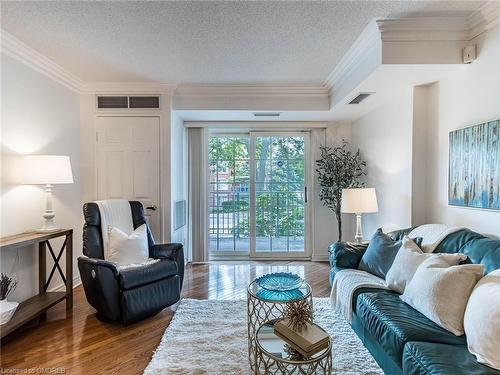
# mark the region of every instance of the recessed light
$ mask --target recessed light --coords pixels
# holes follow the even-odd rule
[[[274,112],[256,112],[252,114],[256,117],[279,117],[280,115],[280,113]]]

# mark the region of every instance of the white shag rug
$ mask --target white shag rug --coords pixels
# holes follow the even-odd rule
[[[246,314],[247,312],[246,301],[205,300],[183,299],[144,373],[148,375],[171,374],[179,375],[190,374],[208,374],[219,375],[224,374],[251,374],[248,359],[247,322]],[[371,355],[361,342],[345,319],[331,309],[329,298],[314,298],[314,320],[332,336],[333,374],[347,374],[354,375],[383,373]]]

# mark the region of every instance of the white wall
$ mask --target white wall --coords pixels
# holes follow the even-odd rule
[[[81,190],[80,174],[79,95],[75,92],[37,72],[2,53],[1,81],[1,105],[2,109],[1,142],[2,161],[1,214],[0,236],[6,236],[40,227],[43,220],[41,216],[45,208],[45,194],[41,187],[17,185],[12,179],[12,164],[19,158],[15,155],[34,153],[66,155],[70,156],[75,184],[55,185],[53,192],[56,221],[61,227],[74,229],[74,275],[78,274],[76,267],[76,257],[81,254],[82,243]],[[14,275],[20,283],[10,299],[17,301],[21,301],[37,293],[37,252],[34,247],[1,253],[1,272]],[[61,280],[57,278],[51,282],[51,288],[60,285]],[[58,252],[61,241],[55,242]],[[15,262],[18,253],[19,263]]]
[[[428,109],[433,105],[433,99],[430,94],[432,85],[422,85],[414,87],[413,94],[413,125],[412,134],[413,138],[412,145],[412,192],[411,221],[413,226],[425,224],[430,222],[430,216],[427,211],[426,200],[430,190],[428,178],[428,153],[421,151],[426,149],[429,136],[428,131],[428,124],[433,121],[434,113]]]
[[[467,227],[483,234],[500,237],[500,212],[448,206],[448,136],[451,131],[490,120],[500,118],[500,25],[467,43],[477,45],[478,57],[476,61],[448,74],[438,81],[393,94],[393,100],[352,123],[352,143],[361,149],[362,154],[368,163],[368,185],[376,188],[379,204],[379,213],[366,215],[364,219],[365,239],[378,227],[393,223],[401,227],[435,222]]]
[[[352,124],[352,143],[361,150],[361,155],[367,163],[367,186],[376,188],[379,212],[363,216],[364,237],[368,239],[378,227],[397,226],[401,228],[409,227],[411,223],[411,204],[412,186],[411,182],[412,166],[412,147],[413,90],[409,88],[394,93],[394,99],[359,119]]]
[[[172,218],[171,239],[172,242],[181,243],[185,246],[184,250],[186,259],[188,259],[187,238],[187,225],[176,230],[174,228],[174,220],[175,202],[179,200],[187,200],[188,196],[187,179],[188,174],[187,167],[187,131],[184,127],[184,121],[173,111],[171,122],[171,195]],[[187,211],[186,216],[187,219]]]
[[[429,89],[427,111],[431,114],[428,126],[428,140],[426,149],[421,152],[427,153],[428,181],[429,188],[425,204],[429,220],[433,222],[439,222],[455,225],[465,226],[481,233],[500,237],[500,211],[491,211],[476,209],[454,207],[448,205],[448,135],[450,131],[466,127],[487,121],[500,118],[500,25],[473,40],[470,44],[477,44],[478,52],[478,59],[460,71],[449,76],[435,84]]]
[[[313,178],[313,208],[314,212],[312,233],[313,237],[313,249],[312,260],[327,260],[328,248],[330,245],[338,240],[338,227],[336,218],[334,212],[324,205],[319,198],[320,187],[317,181],[318,177],[315,161],[321,157],[319,145],[335,146],[340,145],[343,139],[350,141],[351,137],[351,128],[349,124],[337,123],[330,123],[326,129],[313,129],[311,132],[312,158]],[[354,222],[352,216],[344,214],[342,220],[343,240],[353,240],[354,232]]]

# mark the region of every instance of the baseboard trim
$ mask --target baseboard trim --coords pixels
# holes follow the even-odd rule
[[[66,287],[64,283],[62,283],[48,290],[50,292],[65,291]],[[80,285],[81,285],[81,281],[80,276],[77,276],[73,278],[73,289],[74,289]]]
[[[328,254],[313,254],[311,261],[322,262],[327,262],[329,261],[329,257]]]

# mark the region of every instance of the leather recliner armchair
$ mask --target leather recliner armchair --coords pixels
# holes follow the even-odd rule
[[[96,309],[98,319],[108,322],[127,324],[155,314],[179,300],[184,276],[184,257],[182,244],[155,244],[152,234],[148,225],[147,232],[150,258],[160,259],[160,261],[147,265],[125,269],[119,271],[114,263],[104,260],[103,243],[101,232],[100,212],[97,204],[92,202],[84,204],[83,209],[85,221],[83,232],[83,250],[84,256],[78,258],[78,265],[87,301]],[[142,204],[136,201],[130,201],[134,229],[143,224],[147,225]]]

